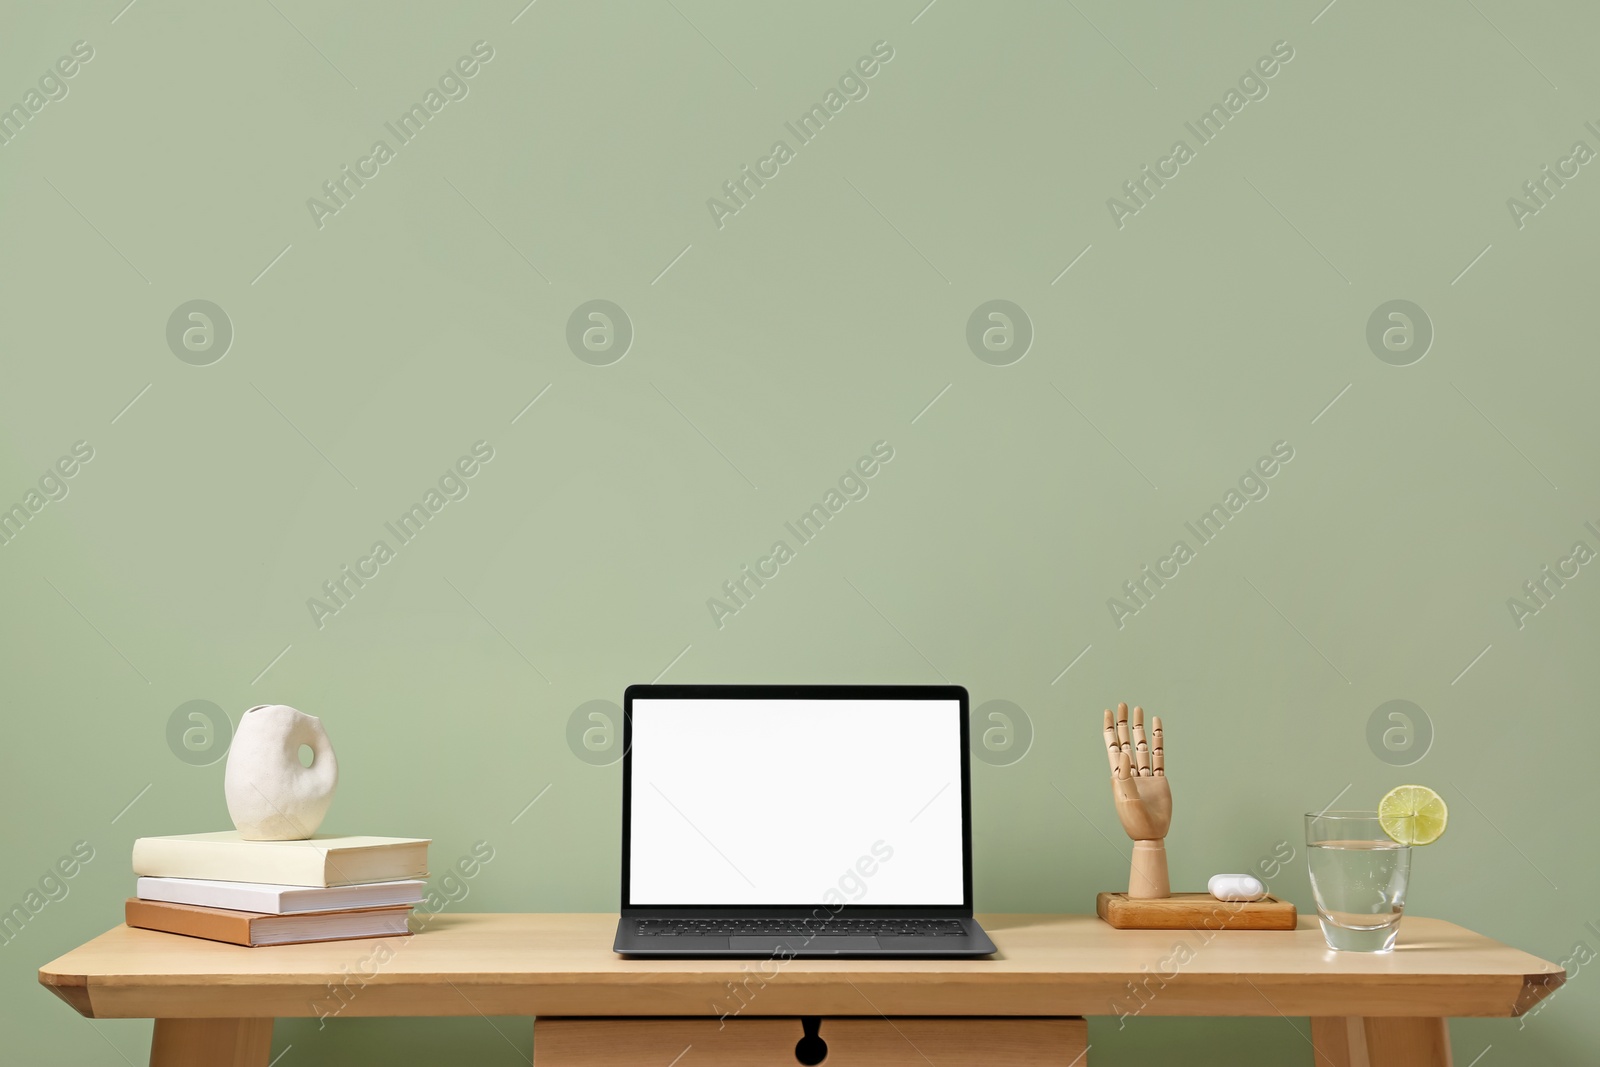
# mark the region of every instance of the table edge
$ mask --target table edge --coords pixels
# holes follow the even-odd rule
[[[115,1002],[131,991],[128,984],[93,976],[51,973],[40,969],[39,982],[86,1019],[170,1017],[158,1009],[130,1011],[113,1005],[106,1011],[96,1010],[97,991],[107,994]],[[1566,981],[1567,973],[1563,971],[1522,974],[1514,995],[1509,987],[1490,1001],[1496,1006],[1486,1010],[1481,997],[1477,1007],[1453,1011],[1421,1012],[1443,1018],[1461,1017],[1514,1018],[1524,1015],[1560,988]],[[1242,1013],[1199,1009],[1197,1005],[1214,1002],[1214,993],[1205,991],[1175,999],[1166,998],[1161,1010],[1152,1013],[1138,1012],[1166,1017],[1189,1015],[1228,1017],[1268,1016],[1268,1012]],[[206,980],[204,976],[177,976],[170,982],[142,984],[138,989],[158,997],[163,986],[176,1003],[193,1003],[193,996],[216,989],[219,983]],[[269,1016],[261,1012],[233,1011],[231,1007],[225,1011],[211,1009],[174,1013],[173,1017],[255,1017],[316,1017],[315,1011],[274,1012]],[[436,982],[408,978],[392,981],[379,980],[364,987],[376,990],[386,987],[389,994],[403,995],[408,991],[437,988]],[[559,988],[568,984],[543,977],[541,981],[498,984],[502,990],[510,990],[513,1000],[552,987]],[[568,1006],[557,1012],[506,1010],[497,1014],[537,1016],[543,1014],[611,1016],[619,1014],[614,1006],[602,1006],[591,1013]],[[356,1014],[361,1017],[444,1017],[468,1012],[435,1012],[381,1011],[369,1013],[363,1010]],[[1299,997],[1285,998],[1290,988],[1302,983],[1291,982],[1284,986],[1274,986],[1272,991],[1279,999],[1296,999],[1306,1009],[1292,1014],[1316,1015],[1318,1011],[1303,1001],[1307,991],[1302,986]],[[1439,996],[1441,983],[1449,986],[1448,975],[1417,976],[1416,987]],[[307,991],[290,982],[272,991],[278,993],[294,992],[297,1001]],[[636,1009],[627,1014],[674,1017],[683,1016],[684,1012],[640,1011]],[[949,1011],[920,1012],[913,1010],[898,1010],[895,1015],[949,1015]],[[1116,1008],[1109,1011],[1070,1011],[1074,1015],[1116,1015]],[[670,982],[652,991],[677,993]],[[1514,974],[1497,976],[1508,985],[1520,977]],[[1409,1006],[1398,1014],[1417,1015],[1417,1008]],[[778,1015],[815,1013],[807,1011],[778,1011]],[[1284,1014],[1269,998],[1268,1003],[1276,1014]],[[256,985],[262,987],[272,987],[270,977]],[[849,1015],[851,1011],[830,1011],[822,1014]],[[1028,984],[1028,976],[1018,976],[1018,985]],[[1032,1008],[1020,1014],[1038,1015],[1042,1012]],[[642,987],[633,987],[635,996],[646,992]],[[1362,1015],[1372,1016],[1386,1014],[1369,1010]],[[260,999],[270,999],[270,994],[262,993]]]
[[[96,1013],[94,991],[97,986],[108,992],[125,990],[128,986],[114,976],[92,975],[55,968],[84,945],[80,945],[38,968],[38,982],[85,1018],[156,1018],[164,1016],[150,1014]],[[1567,971],[1551,963],[1555,970],[1517,974],[1513,972],[1495,976],[1503,981],[1520,977],[1521,986],[1507,1012],[1488,1017],[1514,1018],[1523,1015],[1560,988],[1568,977]],[[170,982],[148,982],[143,985],[150,988],[166,985],[176,989],[192,986],[207,987],[217,985],[200,975],[175,975]],[[1419,986],[1450,978],[1449,974],[1412,976]],[[995,918],[1050,917],[1052,913],[994,913]],[[258,985],[273,985],[274,976],[263,975]],[[521,985],[531,989],[539,985],[539,980],[504,985]],[[667,985],[675,984],[673,972],[662,972]],[[99,936],[103,936],[125,926],[119,923]],[[1432,921],[1467,929],[1446,920],[1436,919]],[[396,986],[418,984],[401,979],[395,982]],[[1026,981],[1026,976],[1017,975],[1018,981]],[[606,914],[602,913],[559,913],[564,914]],[[379,985],[391,984],[380,979]]]
[[[50,972],[41,967],[38,974],[39,983],[72,1007],[81,1015],[87,1018],[95,1018],[88,988],[88,976],[79,974],[65,974]]]

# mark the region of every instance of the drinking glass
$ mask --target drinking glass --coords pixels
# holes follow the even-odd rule
[[[1393,841],[1382,829],[1376,811],[1326,811],[1305,815],[1311,884],[1324,937],[1331,949],[1345,951],[1388,952],[1394,947],[1404,906],[1410,871],[1411,848]]]

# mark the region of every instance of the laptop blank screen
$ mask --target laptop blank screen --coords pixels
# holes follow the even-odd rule
[[[962,905],[964,901],[960,704],[955,699],[640,699],[632,702],[629,902],[631,906]]]

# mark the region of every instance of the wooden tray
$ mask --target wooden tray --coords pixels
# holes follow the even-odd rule
[[[1217,900],[1208,893],[1175,893],[1164,899],[1130,900],[1126,892],[1102,892],[1097,895],[1097,915],[1115,929],[1212,930],[1295,930],[1297,925],[1297,912],[1293,904],[1270,895],[1254,902],[1226,902]]]

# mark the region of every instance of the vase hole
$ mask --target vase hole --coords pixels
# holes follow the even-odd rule
[[[297,755],[299,763],[304,767],[308,768],[312,766],[315,756],[314,750],[310,746],[302,744],[299,748]]]

